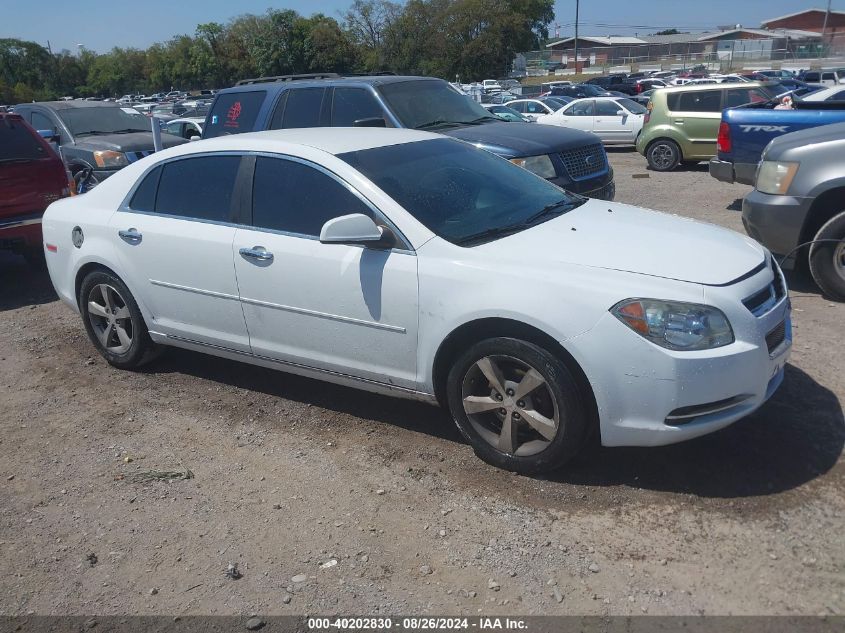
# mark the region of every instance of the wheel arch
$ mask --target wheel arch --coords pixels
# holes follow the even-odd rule
[[[670,141],[675,144],[678,149],[679,155],[679,161],[684,161],[685,159],[682,144],[683,143],[676,138],[674,138],[672,134],[662,133],[646,143],[643,155],[647,157],[649,152],[653,145],[661,141]]]
[[[576,360],[559,341],[542,330],[532,325],[513,319],[497,317],[486,317],[467,322],[454,329],[441,343],[435,355],[432,370],[432,378],[436,399],[444,407],[446,403],[446,383],[449,371],[456,358],[474,344],[488,338],[501,337],[517,338],[538,345],[552,354],[564,363],[574,376],[587,400],[586,405],[590,418],[591,430],[599,431],[599,420],[597,402],[591,385],[584,371]]]
[[[798,245],[811,241],[822,226],[839,213],[845,211],[845,184],[829,189],[818,195],[811,206],[802,226],[798,241]]]
[[[105,272],[112,274],[118,278],[126,284],[125,279],[114,270],[101,262],[93,261],[83,264],[76,273],[74,281],[74,297],[76,301],[78,309],[81,309],[80,300],[80,293],[83,280],[91,273],[99,270]]]

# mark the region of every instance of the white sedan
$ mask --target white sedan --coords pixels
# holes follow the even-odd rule
[[[405,129],[337,128],[276,131],[225,136],[171,148],[131,164],[87,194],[52,203],[43,217],[43,236],[50,277],[61,299],[78,312],[92,344],[115,368],[134,369],[153,359],[164,346],[175,346],[359,388],[444,405],[479,456],[502,468],[533,474],[557,468],[577,453],[594,430],[605,445],[661,445],[688,439],[723,428],[760,407],[780,385],[791,344],[790,311],[784,278],[769,252],[751,239],[725,229],[653,211],[575,196],[504,159],[456,139]]]
[[[642,129],[647,111],[645,107],[629,98],[615,97],[597,97],[576,100],[556,112],[537,118],[537,123],[578,129],[595,133],[606,144],[633,144]]]

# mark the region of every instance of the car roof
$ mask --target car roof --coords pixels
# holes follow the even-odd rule
[[[301,87],[309,87],[348,83],[353,84],[381,85],[411,81],[444,81],[441,79],[430,77],[395,75],[381,75],[361,76],[351,75],[339,76],[308,79],[304,78],[291,80],[280,79],[275,81],[270,80],[262,81],[260,79],[247,81],[255,81],[255,83],[247,83],[220,90],[217,95],[233,92],[268,90],[283,90],[294,86]]]
[[[79,108],[108,107],[122,107],[117,104],[112,102],[79,100],[71,101],[52,101],[25,103],[20,104],[15,107],[40,106],[44,106],[56,110],[63,110]]]
[[[678,92],[701,91],[716,89],[738,88],[745,89],[753,87],[761,87],[766,85],[760,82],[745,82],[743,83],[732,83],[724,84],[720,83],[692,84],[688,84],[677,86],[662,87],[658,89],[666,94]]]
[[[292,144],[306,146],[334,155],[350,152],[428,140],[445,139],[443,135],[428,132],[398,128],[335,128],[299,128],[226,135],[178,146],[167,151],[169,155],[200,153],[208,151],[257,151],[278,152],[281,146]]]

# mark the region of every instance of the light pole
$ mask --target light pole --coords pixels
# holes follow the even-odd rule
[[[574,55],[575,59],[575,72],[578,73],[578,40],[579,18],[579,6],[580,0],[576,0],[575,27]]]

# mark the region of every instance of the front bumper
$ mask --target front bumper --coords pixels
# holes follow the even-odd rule
[[[703,303],[719,307],[730,319],[736,338],[734,343],[717,349],[693,352],[678,352],[662,348],[639,336],[608,312],[592,330],[568,342],[567,346],[582,366],[593,388],[599,411],[601,442],[607,446],[652,446],[676,443],[716,431],[750,414],[772,396],[783,380],[784,368],[791,349],[790,302],[785,294],[764,314],[756,317],[741,301],[775,281],[773,269],[768,266],[752,277],[727,287],[705,287]],[[770,351],[767,337],[778,342]],[[778,276],[785,290],[785,281],[778,270]],[[772,335],[782,334],[782,341]]]
[[[732,183],[736,182],[753,186],[755,183],[757,167],[757,163],[732,163],[714,158],[709,161],[709,172],[711,176],[723,182]]]
[[[742,208],[742,219],[745,229],[749,236],[761,243],[775,253],[782,255],[788,254],[798,245],[801,231],[814,199],[788,196],[764,194],[755,189],[744,198]]]

